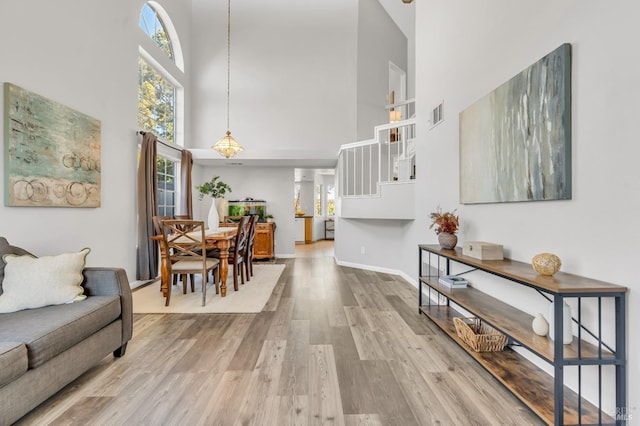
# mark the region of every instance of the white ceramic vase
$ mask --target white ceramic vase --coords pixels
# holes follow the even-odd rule
[[[568,344],[572,343],[573,338],[572,331],[572,321],[571,308],[565,301],[563,304],[563,344]],[[554,328],[554,303],[552,302],[549,306],[549,310],[548,315],[549,319],[548,324],[548,335],[551,340],[554,340],[555,329]]]
[[[207,220],[207,223],[209,230],[214,230],[218,229],[219,225],[219,218],[218,211],[216,205],[216,199],[212,197],[212,201]]]
[[[538,335],[543,336],[547,336],[549,329],[549,324],[541,313],[538,313],[534,318],[532,322],[532,328],[534,332]]]

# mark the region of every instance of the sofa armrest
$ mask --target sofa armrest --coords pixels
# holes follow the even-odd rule
[[[132,309],[132,299],[131,290],[125,270],[120,268],[88,267],[83,270],[84,278],[83,286],[87,296],[95,296],[116,295],[120,296],[121,304],[121,316],[123,324],[122,337],[122,344],[125,345],[132,337],[133,320]]]

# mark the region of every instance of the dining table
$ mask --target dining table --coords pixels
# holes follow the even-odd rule
[[[236,236],[238,230],[237,227],[220,227],[216,229],[209,229],[205,230],[205,238],[207,249],[219,249],[219,259],[220,293],[221,297],[226,297],[227,291],[226,280],[227,282],[229,249]],[[168,259],[167,252],[164,246],[162,235],[154,235],[150,239],[160,242],[161,262],[161,288],[163,297],[167,297],[170,284],[170,265]]]

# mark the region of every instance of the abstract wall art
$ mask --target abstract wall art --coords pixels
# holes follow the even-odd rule
[[[56,207],[99,207],[101,200],[101,124],[98,120],[10,83],[5,83],[5,114],[4,118],[5,128],[5,206]]]
[[[460,202],[464,204],[554,200],[571,200],[571,44],[564,44],[460,113]]]

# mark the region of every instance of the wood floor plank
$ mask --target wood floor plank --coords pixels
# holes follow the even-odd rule
[[[372,394],[377,390],[370,388],[370,383],[367,377],[363,361],[356,359],[347,359],[343,360],[336,360],[336,371],[338,379],[343,410],[345,414],[377,413],[379,411]]]
[[[323,304],[314,303],[312,302],[307,308],[309,313],[310,335],[309,343],[315,345],[330,344],[330,329],[328,313]]]
[[[345,425],[348,426],[384,426],[384,425],[377,414],[350,414],[345,416]]]
[[[393,306],[394,312],[397,312],[405,323],[410,327],[415,334],[421,335],[425,335],[427,334],[432,335],[436,332],[437,328],[431,321],[425,321],[424,315],[419,314],[416,305],[410,307],[406,302],[396,295],[388,295],[386,297],[389,303]]]
[[[285,298],[280,298],[279,307],[275,312],[273,320],[266,337],[269,340],[274,340],[285,339],[288,333],[290,324],[292,320],[295,300],[292,298],[289,297]]]
[[[342,407],[339,385],[335,364],[335,360],[332,345],[311,345],[310,351],[309,374],[309,425],[331,425],[344,426],[344,413]]]
[[[228,369],[233,370],[253,370],[255,366],[267,334],[274,316],[274,312],[263,311],[255,316],[235,355]]]
[[[277,419],[280,403],[279,399],[274,400],[278,395],[279,382],[287,344],[286,340],[265,340],[254,369],[252,372],[250,384],[247,392],[242,395],[243,402],[235,423],[241,425],[266,425]]]
[[[363,361],[363,366],[369,382],[369,387],[374,390],[372,396],[381,420],[385,425],[394,426],[418,426],[419,424],[403,394],[402,390],[395,378],[387,361]]]
[[[345,425],[349,426],[410,425],[491,425],[495,424],[538,425],[540,421],[426,317],[418,314],[417,289],[399,277],[337,265],[333,258],[282,259],[286,266],[264,311],[259,314],[138,314],[134,316],[134,336],[124,357],[116,359],[110,356],[19,421],[17,425],[82,424],[117,426],[127,424],[158,425]]]
[[[289,395],[280,397],[280,406],[278,414],[277,425],[280,426],[306,426],[309,424],[308,397],[307,395]]]
[[[56,420],[46,423],[51,426],[66,426],[85,425],[85,418],[102,410],[107,405],[112,402],[113,398],[111,397],[85,397],[78,400],[75,404],[58,416]]]
[[[226,370],[213,392],[208,393],[204,388],[199,397],[203,399],[205,403],[199,419],[192,423],[201,426],[233,426],[239,414],[240,408],[243,402],[243,395],[247,393],[250,386],[252,371]]]
[[[282,366],[281,375],[279,383],[278,395],[308,395],[308,373],[309,361],[310,321],[306,320],[295,320],[291,322],[289,333],[286,337],[287,345]]]

